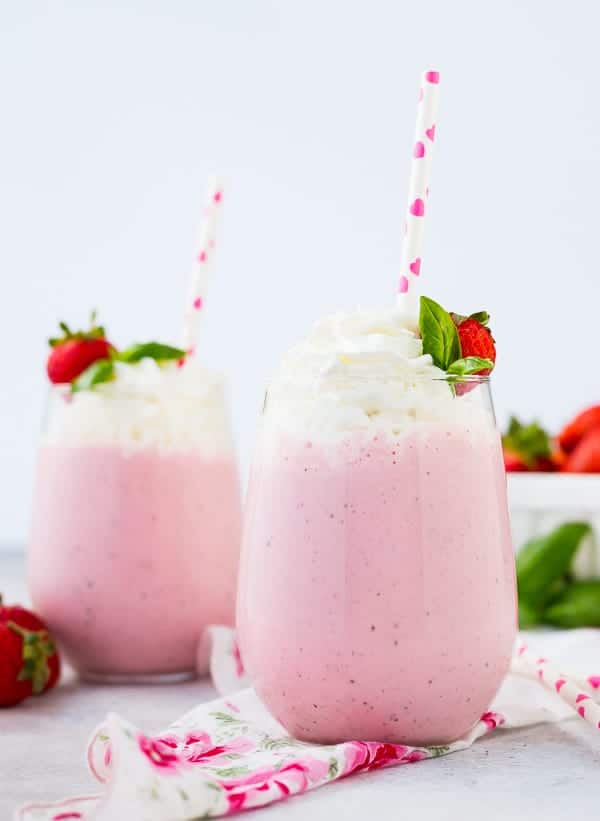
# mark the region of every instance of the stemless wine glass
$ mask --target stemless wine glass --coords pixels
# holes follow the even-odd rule
[[[279,412],[284,396],[268,396],[247,501],[238,604],[238,623],[242,656],[258,693],[273,714],[292,735],[306,741],[328,743],[357,739],[424,745],[444,743],[462,736],[489,706],[508,668],[516,632],[516,595],[503,463],[487,377],[466,377],[440,386],[447,394],[442,419],[433,412],[395,428],[384,425],[327,438],[303,430],[300,416],[291,427],[281,422],[291,415]]]
[[[28,565],[29,585],[33,603],[48,623],[68,659],[84,678],[117,681],[145,680],[172,681],[195,675],[199,637],[207,623],[233,624],[241,526],[240,493],[236,461],[221,382],[200,396],[181,393],[157,399],[98,390],[72,394],[59,388],[52,389],[38,461]]]

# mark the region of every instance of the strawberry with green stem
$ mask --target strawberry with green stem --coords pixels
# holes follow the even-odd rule
[[[106,339],[105,329],[96,323],[96,315],[94,311],[91,316],[90,329],[86,331],[73,331],[65,322],[58,324],[63,333],[61,337],[51,338],[49,342],[51,350],[47,363],[47,373],[50,380],[53,384],[64,384],[71,383],[76,379],[94,363],[100,360],[110,359],[115,350],[111,343]]]
[[[422,296],[420,302],[419,329],[424,353],[430,355],[435,365],[445,371],[457,382],[463,382],[456,385],[456,393],[465,393],[470,387],[464,377],[489,374],[495,365],[496,355],[495,342],[487,325],[489,321],[489,314],[482,311],[467,317],[454,313],[450,313],[432,299]]]
[[[551,439],[547,432],[535,421],[525,426],[514,416],[510,419],[507,431],[503,436],[502,441],[505,467],[508,472],[540,471],[545,472],[557,470],[557,466],[552,456],[552,446]]]
[[[496,358],[496,352],[495,341],[490,330],[487,326],[489,322],[489,316],[487,312],[481,311],[466,317],[454,313],[450,314],[457,328],[462,358],[474,358],[487,359],[492,363],[491,367],[483,368],[473,373],[477,375],[488,375],[493,368]]]
[[[33,613],[19,606],[4,606],[0,597],[0,706],[13,706],[31,695],[37,695],[54,687],[60,675],[60,659],[54,643],[44,622]]]

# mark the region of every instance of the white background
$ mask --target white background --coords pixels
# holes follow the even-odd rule
[[[36,443],[45,394],[45,342],[60,317],[81,324],[95,305],[117,344],[153,337],[176,341],[202,191],[209,173],[218,169],[228,179],[221,246],[210,295],[202,346],[206,360],[229,373],[235,427],[245,474],[264,385],[282,350],[302,335],[315,317],[339,307],[390,302],[395,294],[419,72],[431,64],[443,73],[423,279],[425,292],[457,311],[491,310],[499,352],[494,394],[501,422],[512,410],[555,426],[583,404],[598,399],[597,261],[600,118],[598,99],[598,17],[594,0],[399,1],[389,0],[184,0],[97,2],[4,2],[0,6],[1,113],[0,144],[0,243],[2,374],[0,437],[0,544],[26,541]]]

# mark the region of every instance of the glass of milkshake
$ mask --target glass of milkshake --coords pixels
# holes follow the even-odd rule
[[[335,315],[320,322],[301,344],[288,353],[269,389],[247,499],[238,610],[241,653],[258,693],[272,713],[295,738],[325,743],[356,739],[427,745],[445,743],[464,734],[488,707],[507,670],[516,633],[515,583],[500,438],[495,426],[488,376],[457,376],[435,365],[422,340],[397,309]],[[480,366],[484,360],[460,359],[455,372]]]
[[[145,357],[136,362],[114,361],[110,380],[75,390],[68,384],[53,385],[39,454],[28,564],[29,585],[34,605],[49,623],[70,663],[86,678],[122,681],[137,679],[172,680],[196,674],[198,640],[207,623],[233,624],[241,522],[238,474],[221,376],[201,366],[193,357],[182,363],[160,361]]]

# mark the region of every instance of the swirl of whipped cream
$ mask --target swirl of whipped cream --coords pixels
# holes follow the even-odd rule
[[[156,447],[164,450],[201,449],[208,457],[232,450],[229,420],[226,412],[223,376],[204,367],[194,359],[189,359],[181,369],[174,364],[159,365],[151,358],[135,364],[115,363],[115,380],[75,394],[53,389],[44,444],[66,446],[87,446],[131,448]]]
[[[305,339],[286,354],[269,390],[269,413],[279,427],[304,433],[310,437],[327,438],[354,431],[369,433],[386,432],[395,436],[414,426],[415,422],[444,422],[482,415],[479,401],[473,401],[468,394],[457,400],[445,379],[446,374],[433,364],[431,356],[423,353],[421,340],[413,330],[405,315],[394,309],[359,309],[350,313],[338,313],[320,320]]]

